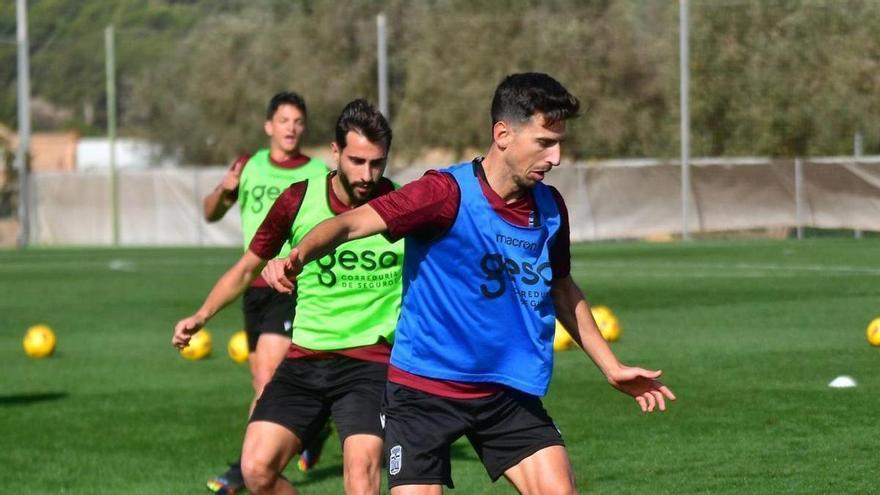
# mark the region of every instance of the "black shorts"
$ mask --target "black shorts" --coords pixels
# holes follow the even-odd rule
[[[387,364],[363,361],[342,356],[338,356],[328,359],[285,359],[277,369],[270,383],[266,386],[253,411],[250,421],[266,421],[278,424],[290,430],[306,445],[310,444],[327,422],[328,417],[333,417],[340,440],[354,434],[371,434],[382,438],[382,427],[380,419],[380,407],[388,369]]]
[[[279,293],[270,287],[250,287],[245,290],[242,302],[249,351],[254,353],[260,333],[271,333],[291,336],[292,322],[295,314],[296,300],[296,295]]]
[[[454,488],[451,474],[450,445],[465,434],[494,482],[507,470],[541,449],[555,445],[564,445],[561,434],[543,407],[540,398],[510,389],[485,398],[464,400],[443,398],[388,382],[382,408],[385,424],[385,449],[388,468],[389,487],[411,484],[444,484],[450,488]]]

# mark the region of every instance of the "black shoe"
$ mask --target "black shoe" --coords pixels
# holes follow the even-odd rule
[[[306,473],[315,467],[319,461],[322,451],[327,440],[332,432],[331,424],[328,422],[313,441],[304,448],[297,462],[297,467],[301,472]]]

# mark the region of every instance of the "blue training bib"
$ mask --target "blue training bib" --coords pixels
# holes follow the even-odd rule
[[[496,213],[483,193],[471,161],[445,169],[458,183],[461,198],[458,214],[450,230],[441,238],[425,242],[411,237],[406,238],[403,303],[391,359],[393,365],[407,372],[431,378],[468,382],[486,382],[505,385],[532,395],[542,396],[546,393],[552,373],[555,309],[550,292],[553,276],[550,260],[550,248],[559,229],[560,216],[557,204],[548,186],[538,183],[533,191],[539,222],[537,227],[524,227],[511,224]]]

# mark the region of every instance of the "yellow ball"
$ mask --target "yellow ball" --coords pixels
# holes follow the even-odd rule
[[[602,305],[598,305],[590,309],[595,319],[600,318],[616,318],[616,317],[609,307]]]
[[[240,330],[232,335],[228,343],[227,349],[229,357],[236,363],[242,363],[247,361],[249,353],[247,335],[244,330]]]
[[[192,336],[187,347],[183,348],[180,352],[181,356],[189,360],[200,360],[210,355],[212,348],[212,339],[210,334],[204,327]]]
[[[556,319],[553,349],[558,352],[566,350],[574,346],[575,344],[569,333],[560,322]]]
[[[607,306],[597,306],[592,309],[592,313],[601,334],[604,339],[609,342],[614,342],[619,339],[622,330],[620,326],[619,321],[612,311]]]
[[[26,355],[32,358],[44,358],[52,355],[55,349],[56,343],[56,337],[50,326],[43,324],[38,324],[28,328],[23,340],[23,345]]]
[[[872,321],[867,328],[866,334],[868,342],[873,346],[880,346],[880,316]]]

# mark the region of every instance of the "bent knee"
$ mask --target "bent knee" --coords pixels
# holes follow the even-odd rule
[[[242,472],[247,488],[253,492],[259,493],[272,487],[280,474],[279,472],[266,463],[243,455],[241,463]]]
[[[381,463],[379,459],[366,455],[359,455],[355,459],[351,459],[345,463],[344,472],[344,482],[347,494],[378,494],[380,489],[381,481]]]
[[[540,494],[542,495],[546,494],[551,495],[578,495],[578,492],[574,485],[570,483],[561,483],[551,486],[543,486],[532,492],[536,495]]]

